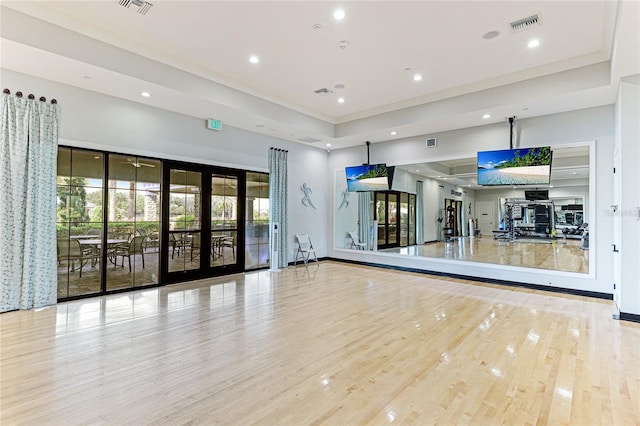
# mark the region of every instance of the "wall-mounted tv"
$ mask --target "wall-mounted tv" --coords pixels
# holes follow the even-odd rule
[[[478,185],[488,186],[493,185],[537,185],[550,183],[552,153],[551,148],[547,147],[523,148],[507,150],[502,150],[478,152],[477,157],[478,179]]]
[[[379,164],[375,164],[355,166],[350,166],[346,167],[347,190],[351,192],[380,191],[386,191],[391,188],[392,172],[393,168],[387,168],[384,162]]]

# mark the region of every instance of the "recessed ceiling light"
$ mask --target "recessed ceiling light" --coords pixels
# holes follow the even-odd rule
[[[392,136],[397,134],[397,132],[395,131],[393,131],[390,133]]]
[[[553,188],[554,186],[553,185],[549,185],[549,188]]]
[[[250,63],[255,64],[259,63],[259,57],[255,55],[251,55],[249,59]]]
[[[418,169],[416,169],[416,172],[420,172],[420,170]]]
[[[345,101],[345,99],[341,97],[339,98],[338,98],[337,102],[340,103],[344,103]]]
[[[498,37],[500,33],[499,31],[494,30],[488,32],[483,35],[483,38],[488,40],[491,39]]]
[[[422,75],[420,74],[414,74],[413,79],[415,81],[421,81],[422,79]]]
[[[329,147],[331,146],[331,143],[327,143],[326,146]]]
[[[491,117],[491,115],[487,113],[482,116],[483,119],[487,119]]]
[[[340,9],[338,9],[334,11],[333,16],[336,20],[340,20],[344,19],[345,15],[345,14],[344,10]]]
[[[150,93],[145,91],[146,92],[141,92],[141,96],[145,97],[149,97],[151,96]]]
[[[534,48],[539,46],[540,45],[540,41],[537,39],[533,39],[528,42],[528,47],[530,48]]]

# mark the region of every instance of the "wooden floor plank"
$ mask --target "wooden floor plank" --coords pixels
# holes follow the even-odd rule
[[[262,271],[58,304],[55,308],[0,314],[0,425],[148,424],[163,425],[190,424],[338,425],[347,424],[638,424],[640,417],[640,325],[611,319],[614,308],[611,301],[324,261],[318,266],[289,268],[277,273]]]

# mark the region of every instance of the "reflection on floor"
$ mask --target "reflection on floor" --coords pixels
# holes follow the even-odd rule
[[[63,303],[45,309],[2,313],[2,379],[0,383],[2,425],[53,425],[107,424],[118,425],[362,425],[369,424],[432,425],[566,424],[583,425],[633,425],[640,419],[639,357],[640,325],[611,319],[616,307],[611,301],[340,263],[322,262],[317,266],[284,268],[278,274],[265,271],[228,276]]]
[[[458,237],[449,242],[436,242],[423,245],[388,249],[380,251],[416,256],[462,260],[476,262],[546,269],[570,272],[589,273],[589,251],[580,249],[582,242],[578,240],[563,240],[527,239],[511,241],[488,238],[480,238]]]

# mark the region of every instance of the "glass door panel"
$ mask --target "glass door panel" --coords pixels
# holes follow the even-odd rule
[[[169,186],[169,207],[168,272],[177,272],[200,269],[200,253],[202,239],[201,230],[202,206],[202,173],[180,169],[170,169]]]
[[[387,244],[392,245],[397,245],[398,241],[398,229],[397,225],[398,203],[398,194],[388,194],[387,212],[388,222],[388,234]]]
[[[387,216],[387,210],[386,193],[375,193],[376,214],[378,234],[378,246],[382,246],[386,245],[387,237],[387,232],[386,234],[387,226],[386,220]]]
[[[409,193],[401,193],[400,196],[400,246],[405,247],[408,245],[409,237]]]
[[[102,261],[101,251],[104,171],[104,155],[98,152],[68,148],[59,148],[58,153],[57,178],[57,252],[58,298],[64,298],[99,293],[101,289]]]
[[[161,161],[113,154],[109,156],[107,200],[107,238],[102,245],[106,251],[106,287],[107,291],[155,284],[159,283],[159,260],[158,245],[160,222],[160,191]]]
[[[211,254],[209,263],[211,267],[232,265],[237,263],[238,238],[238,179],[236,176],[213,174],[211,180]]]

